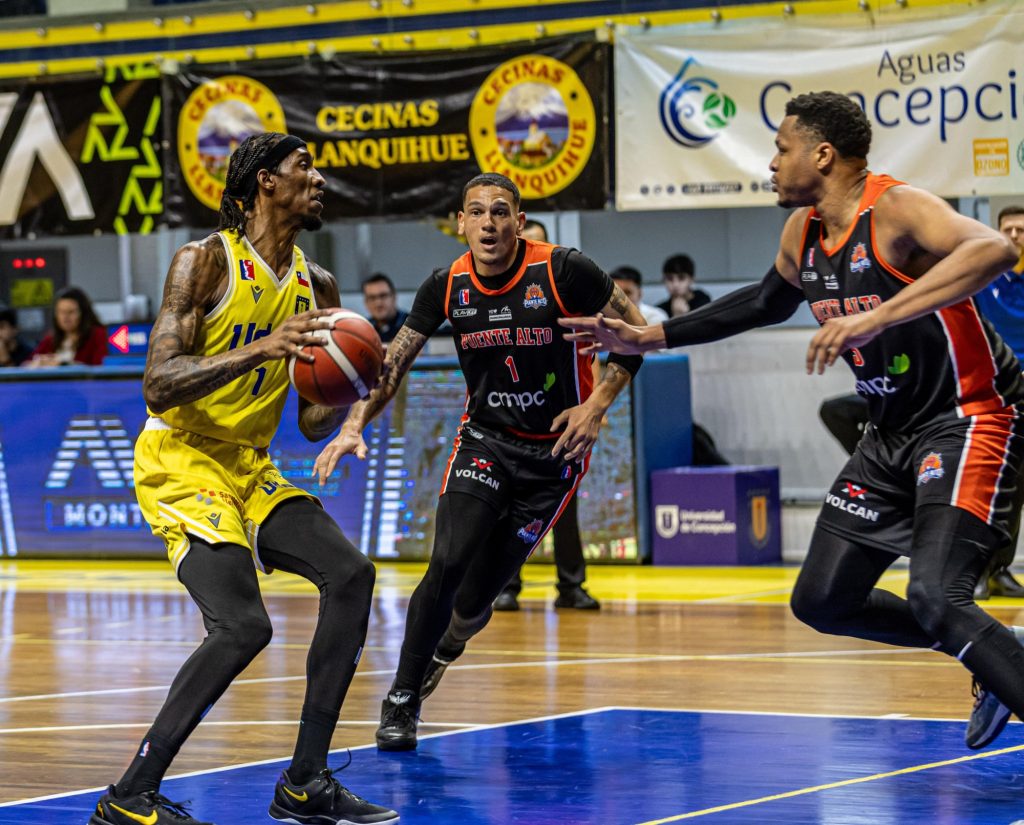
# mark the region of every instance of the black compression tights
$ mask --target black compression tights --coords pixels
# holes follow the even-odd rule
[[[260,556],[268,567],[297,574],[316,584],[320,592],[319,616],[307,660],[307,683],[302,715],[303,728],[320,729],[311,743],[303,739],[315,734],[301,732],[296,753],[314,751],[307,773],[325,763],[329,741],[365,639],[375,572],[373,565],[349,543],[335,523],[316,503],[303,497],[284,501],[263,524],[259,533]],[[272,632],[249,549],[236,545],[211,546],[191,536],[191,547],[179,569],[179,577],[201,610],[208,635],[180,669],[171,686],[168,696],[144,742],[149,742],[145,759],[138,754],[117,787],[119,797],[157,788],[171,760],[203,716],[256,655],[270,642]]]
[[[394,687],[418,693],[428,664],[455,611],[462,619],[471,620],[483,616],[513,574],[525,560],[530,547],[516,536],[517,524],[507,517],[500,519],[495,508],[475,496],[459,493],[447,493],[439,499],[435,528],[435,540],[427,572],[410,599],[404,639]]]
[[[797,618],[819,631],[909,647],[935,647],[959,659],[1019,717],[1024,718],[1024,650],[1011,632],[973,602],[973,587],[1000,541],[995,532],[976,517],[953,506],[927,505],[917,511],[906,600],[874,586],[882,574],[897,557],[892,553],[855,543],[818,528],[793,591],[791,605]]]

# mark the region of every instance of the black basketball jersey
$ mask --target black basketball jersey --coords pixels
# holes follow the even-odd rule
[[[517,257],[518,267],[510,279],[497,289],[488,288],[488,278],[480,278],[474,271],[471,252],[461,256],[448,270],[444,298],[444,312],[452,326],[455,346],[468,389],[467,419],[524,437],[552,437],[551,423],[564,410],[582,403],[592,392],[591,356],[581,356],[575,343],[563,340],[564,329],[557,324],[557,319],[592,310],[597,300],[602,307],[611,292],[611,280],[601,272],[601,281],[590,284],[588,304],[575,313],[566,308],[552,265],[553,245],[520,239],[524,248]],[[562,263],[572,259],[562,255]]]
[[[1014,354],[968,299],[923,317],[888,328],[865,346],[847,351],[843,356],[856,376],[856,391],[868,400],[870,421],[885,427],[907,432],[941,416],[970,416],[998,410],[1024,397],[1021,369]],[[820,216],[812,209],[805,226],[800,259],[801,286],[819,325],[828,319],[868,311],[894,296],[914,279],[887,264],[873,244],[873,206],[886,189],[903,183],[888,176],[869,174],[856,221],[832,249],[825,249]]]

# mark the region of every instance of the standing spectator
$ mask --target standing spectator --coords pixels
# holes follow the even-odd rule
[[[567,503],[561,517],[551,529],[553,545],[553,553],[556,570],[558,595],[554,607],[590,610],[600,610],[600,603],[583,588],[586,575],[586,565],[583,553],[578,514],[578,496],[574,494]],[[494,602],[494,609],[500,611],[519,611],[518,596],[522,589],[521,573],[518,568]],[[548,242],[548,233],[543,223],[527,218],[519,236],[532,241]],[[595,358],[595,386],[598,382],[596,371],[597,362]]]
[[[45,335],[33,352],[31,360],[25,363],[29,366],[55,366],[72,364],[97,366],[102,364],[107,351],[107,329],[99,322],[89,298],[84,291],[76,287],[65,287],[56,294],[52,310],[51,331]]]
[[[19,366],[31,357],[33,351],[18,337],[18,327],[16,310],[2,306],[0,310],[0,367],[10,367]]]
[[[630,266],[621,266],[609,273],[613,280],[622,290],[634,305],[638,308],[648,324],[657,324],[668,320],[669,316],[662,308],[642,303],[642,276],[639,270]]]
[[[1015,245],[1019,257],[1016,265],[1002,274],[975,295],[974,300],[981,314],[990,321],[1000,335],[1012,349],[1020,362],[1024,365],[1024,206],[1014,205],[1000,211],[997,222],[998,230]],[[1024,586],[1014,578],[1009,568],[1013,561],[1017,543],[1015,534],[1013,539],[1002,546],[995,554],[987,574],[980,578],[975,589],[975,599],[986,600],[992,595],[1015,598],[1024,598]]]
[[[664,285],[670,297],[657,306],[671,318],[683,315],[707,304],[711,301],[710,295],[702,290],[694,288],[695,276],[695,266],[691,257],[685,254],[677,254],[667,258],[662,267]]]
[[[372,324],[380,336],[382,343],[387,344],[393,339],[410,314],[406,311],[397,307],[397,296],[394,284],[387,275],[377,272],[366,278],[362,283],[364,303]]]

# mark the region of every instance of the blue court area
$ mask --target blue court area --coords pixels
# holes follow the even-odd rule
[[[403,824],[455,823],[459,825],[552,824],[632,825],[697,819],[711,823],[818,823],[833,825],[882,825],[886,823],[944,823],[948,825],[1004,825],[1024,819],[1024,727],[1012,724],[995,748],[976,753],[964,749],[962,723],[923,720],[839,718],[607,708],[594,712],[471,730],[425,738],[416,752],[386,755],[371,748],[357,749],[341,780],[365,797],[400,810]],[[192,799],[196,812],[220,825],[271,822],[265,811],[282,761],[166,780],[163,790],[172,800]],[[95,792],[0,808],[0,824],[64,825],[87,822]]]

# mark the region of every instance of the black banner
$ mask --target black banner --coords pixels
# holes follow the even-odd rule
[[[156,68],[141,66],[108,70],[107,75],[0,84],[0,232],[5,238],[102,232],[148,232],[163,213],[163,177],[160,146],[161,116],[161,84]]]
[[[214,226],[229,155],[245,136],[260,131],[287,131],[307,141],[317,168],[329,182],[324,218],[444,216],[459,209],[462,184],[481,171],[498,171],[516,181],[530,210],[603,208],[609,196],[608,112],[611,53],[609,45],[576,36],[489,49],[390,56],[340,56],[336,58],[183,67],[179,74],[165,76],[165,99],[175,162],[167,162],[167,218],[170,225]]]

